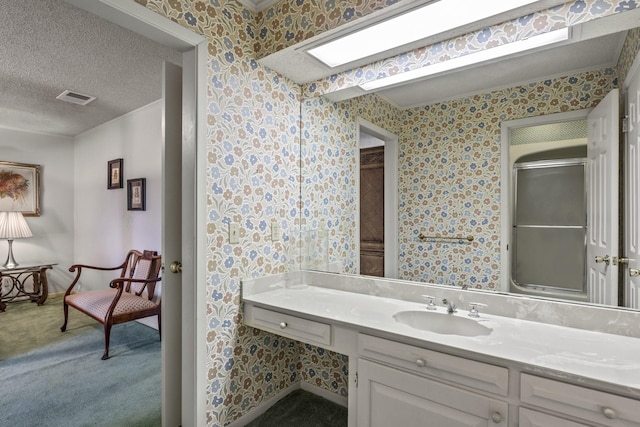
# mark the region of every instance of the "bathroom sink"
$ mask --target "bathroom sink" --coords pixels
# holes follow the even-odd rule
[[[493,330],[474,319],[454,314],[449,314],[441,312],[427,311],[402,311],[397,313],[393,316],[396,321],[416,329],[427,331],[439,334],[466,336],[478,336],[489,335]]]

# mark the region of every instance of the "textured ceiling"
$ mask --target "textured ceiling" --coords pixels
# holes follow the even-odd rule
[[[32,131],[73,136],[155,101],[161,97],[161,73],[163,60],[181,64],[181,54],[59,0],[0,0],[0,93],[0,126]],[[98,98],[85,107],[56,100],[57,96],[66,89]]]

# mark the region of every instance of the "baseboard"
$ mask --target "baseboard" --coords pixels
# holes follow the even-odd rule
[[[154,329],[157,330],[159,329],[158,322],[158,317],[156,316],[152,316],[148,317],[135,320],[138,322]]]
[[[301,389],[323,398],[344,407],[348,407],[348,397],[342,396],[330,391],[307,382],[302,381],[300,385]]]
[[[247,413],[226,426],[227,427],[242,427],[254,420],[263,414],[280,400],[290,393],[301,388],[300,383],[298,382],[282,390],[272,397],[251,410]]]
[[[335,403],[344,407],[348,407],[348,398],[339,395],[330,391],[306,382],[298,382],[282,390],[271,398],[265,401],[258,406],[254,408],[247,413],[225,427],[242,427],[254,420],[263,414],[280,400],[290,393],[298,389],[301,389]]]

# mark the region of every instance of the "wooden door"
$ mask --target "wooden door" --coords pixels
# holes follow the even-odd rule
[[[360,149],[360,274],[374,276],[384,277],[384,146]]]
[[[181,373],[182,365],[181,353],[182,345],[182,297],[181,274],[171,274],[169,267],[171,263],[182,259],[182,235],[181,231],[182,221],[181,209],[182,203],[182,68],[166,61],[163,66],[163,88],[162,92],[163,112],[162,118],[163,136],[163,184],[162,225],[163,229],[162,246],[163,263],[165,267],[162,276],[162,317],[161,321],[162,339],[162,379],[163,387],[162,426],[178,426],[182,424],[181,415],[181,404],[182,394],[181,389],[182,377]]]
[[[629,261],[624,272],[625,306],[633,308],[640,309],[640,275],[637,275],[640,270],[640,67],[638,67],[631,78],[627,92],[627,105],[628,127],[625,170],[626,174],[625,197],[625,212],[624,253]]]
[[[614,88],[588,116],[587,175],[587,265],[588,297],[590,302],[611,305],[618,305],[618,266],[612,259],[618,256],[618,150],[619,90]]]

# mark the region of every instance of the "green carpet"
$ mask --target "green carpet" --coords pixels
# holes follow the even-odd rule
[[[111,333],[110,359],[103,362],[100,358],[105,348],[102,325],[72,309],[67,332],[61,333],[59,329],[63,321],[61,297],[49,299],[45,305],[39,307],[28,302],[9,304],[5,313],[0,313],[0,408],[0,425],[32,427],[39,426],[55,427],[96,426],[113,427],[159,426],[161,422],[161,362],[160,343],[157,331],[136,322],[130,322],[114,326]],[[19,332],[31,338],[18,337]]]
[[[61,293],[48,298],[44,305],[39,306],[29,301],[22,301],[7,304],[6,312],[0,312],[0,361],[18,355],[40,348],[53,343],[68,339],[93,329],[103,331],[102,325],[76,310],[71,309],[69,313],[69,322],[67,331],[63,334],[60,330],[64,320],[62,304],[63,294]]]
[[[348,410],[344,407],[308,392],[301,390],[295,390],[287,395],[266,411],[265,413],[246,425],[246,427],[338,427],[342,426],[346,427],[348,423]]]

